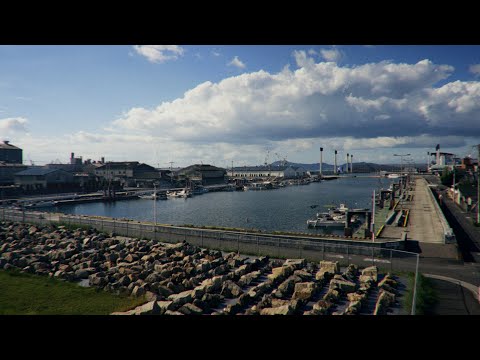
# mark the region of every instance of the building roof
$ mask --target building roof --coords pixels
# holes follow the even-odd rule
[[[21,149],[15,146],[10,144],[10,143],[4,141],[3,143],[0,143],[0,149],[12,149],[21,150]]]
[[[236,171],[249,171],[253,172],[262,171],[262,172],[267,171],[283,171],[292,166],[269,166],[271,167],[265,166],[245,166],[243,167],[234,167],[233,170]]]
[[[0,167],[27,167],[27,165],[20,164],[16,163],[8,163],[4,161],[0,161]]]
[[[141,164],[137,161],[128,161],[126,162],[108,162],[97,168],[97,170],[111,169],[128,168],[134,168]]]
[[[195,164],[181,169],[180,172],[189,171],[223,171],[226,169],[214,166],[207,164]]]
[[[46,175],[50,173],[56,172],[58,171],[67,173],[67,172],[61,169],[57,169],[37,168],[31,168],[17,173],[16,172],[15,176],[41,176]]]

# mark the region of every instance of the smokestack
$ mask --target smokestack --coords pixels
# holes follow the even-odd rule
[[[436,165],[439,165],[440,163],[440,146],[441,145],[437,144],[436,149]]]
[[[70,160],[71,159],[75,158],[74,157],[74,153],[72,151],[71,156]]]
[[[334,173],[336,176],[337,172],[337,150],[335,150],[334,153],[335,154],[334,157]]]
[[[353,154],[351,155],[350,166],[350,172],[353,173]]]
[[[320,147],[320,173],[319,171],[320,178],[322,178],[322,174],[323,158],[323,147]]]
[[[346,173],[349,173],[349,153],[347,153],[346,162]]]
[[[105,158],[103,157],[101,157],[101,163],[104,164],[105,162]]]

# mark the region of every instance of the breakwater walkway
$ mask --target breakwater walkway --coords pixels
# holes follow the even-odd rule
[[[405,227],[394,224],[385,226],[382,232],[380,239],[388,239],[401,238],[403,232],[407,231],[407,236],[409,240],[417,241],[420,243],[439,244],[454,243],[453,233],[450,227],[436,201],[430,189],[426,180],[422,177],[418,177],[414,179],[414,186],[410,189],[406,189],[404,195],[399,201],[396,207],[397,211],[407,210],[409,215],[408,221]]]

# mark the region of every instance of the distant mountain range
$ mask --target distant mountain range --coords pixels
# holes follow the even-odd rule
[[[379,164],[363,162],[353,162],[353,172],[362,172],[391,171],[395,171],[400,170],[401,164]],[[320,163],[307,164],[301,163],[296,163],[285,161],[276,161],[270,164],[272,167],[284,165],[296,166],[300,166],[309,171],[319,171]],[[322,171],[329,172],[333,172],[334,165],[326,163],[322,163]],[[346,164],[344,163],[336,165],[342,169],[345,169]],[[417,164],[417,168],[422,166]]]

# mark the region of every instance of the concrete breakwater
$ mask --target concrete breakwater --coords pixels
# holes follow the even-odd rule
[[[185,242],[173,244],[160,243],[154,240],[142,240],[102,233],[92,229],[70,229],[63,226],[35,226],[12,222],[1,222],[0,227],[0,269],[16,268],[21,271],[73,281],[88,280],[90,285],[113,293],[144,297],[149,302],[125,314],[163,314],[167,315],[220,314],[355,314],[363,313],[381,314],[398,305],[401,285],[393,276],[380,274],[376,265],[361,270],[353,263],[342,272],[338,262],[323,261],[318,264],[303,260],[273,260],[266,257],[246,258],[234,253],[225,254],[219,251],[203,249]]]

